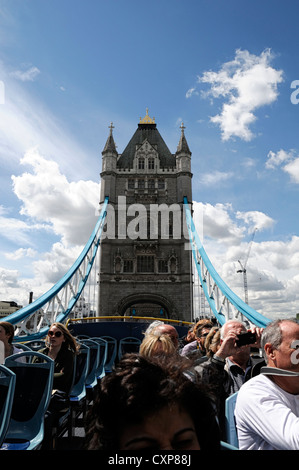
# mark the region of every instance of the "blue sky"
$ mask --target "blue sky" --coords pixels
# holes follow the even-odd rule
[[[108,135],[110,122],[114,123],[114,138],[120,154],[125,147],[148,108],[171,152],[175,153],[179,138],[181,121],[186,126],[185,134],[192,153],[193,195],[196,211],[203,214],[204,246],[215,267],[230,287],[243,297],[242,276],[236,273],[239,259],[245,259],[253,229],[257,227],[247,267],[250,305],[268,317],[291,316],[298,312],[299,268],[298,192],[299,188],[299,105],[295,104],[297,95],[291,84],[299,78],[298,45],[298,20],[299,6],[297,0],[250,0],[154,0],[150,2],[85,0],[1,0],[0,5],[0,195],[0,298],[26,304],[31,290],[36,298],[60,278],[74,261],[95,225],[100,183],[101,154]]]

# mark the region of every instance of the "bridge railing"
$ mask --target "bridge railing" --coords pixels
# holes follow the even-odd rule
[[[194,261],[203,291],[213,314],[222,326],[227,320],[234,319],[244,320],[244,316],[251,324],[261,327],[265,327],[270,321],[270,320],[255,310],[247,304],[231,290],[218,274],[207,255],[196,230],[187,198],[185,196],[184,201],[184,205],[186,220]]]
[[[102,206],[101,212],[96,225],[88,241],[77,260],[65,275],[47,292],[30,304],[10,315],[2,319],[16,325],[15,340],[22,341],[27,341],[44,337],[53,322],[61,322],[65,321],[82,293],[87,281],[99,248],[102,233],[107,212],[108,198],[106,198]]]

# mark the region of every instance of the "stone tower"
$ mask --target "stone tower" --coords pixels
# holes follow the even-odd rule
[[[140,119],[138,127],[122,154],[118,154],[114,140],[112,123],[107,141],[102,153],[101,194],[101,203],[107,195],[109,199],[106,229],[101,245],[98,315],[130,315],[177,319],[192,321],[192,274],[191,251],[187,249],[188,243],[188,236],[184,221],[183,201],[184,197],[192,204],[192,189],[191,156],[182,125],[180,138],[176,153],[172,155],[156,127],[155,119],[149,117],[147,109],[145,118]]]

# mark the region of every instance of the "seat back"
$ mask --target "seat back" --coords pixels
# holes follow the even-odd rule
[[[89,347],[80,342],[80,349],[78,354],[76,355],[74,380],[72,388],[70,392],[70,401],[78,401],[86,396],[85,384],[89,366],[89,359],[90,351]]]
[[[0,365],[0,448],[2,444],[6,435],[10,420],[15,388],[16,377],[14,373],[9,369],[3,365]]]
[[[127,353],[134,353],[139,351],[140,343],[141,345],[141,340],[135,337],[124,337],[126,338],[122,338],[119,342],[118,355],[118,359],[121,359],[122,356]]]
[[[45,347],[46,344],[45,341],[41,340],[32,340],[27,342],[24,344],[27,346],[32,350],[35,351],[37,351]]]
[[[115,360],[117,353],[117,339],[110,336],[100,336],[100,338],[104,339],[107,343],[107,357],[106,362],[104,366],[105,370],[106,373],[111,372],[112,369],[115,362]]]
[[[107,356],[108,346],[107,341],[101,338],[97,337],[93,337],[92,340],[96,342],[99,346],[99,352],[100,350],[99,356],[99,360],[98,367],[96,371],[96,375],[98,379],[100,379],[105,376],[105,367],[104,367],[107,360]]]
[[[13,347],[14,345],[17,349],[21,349],[23,351],[30,351],[34,350],[27,345],[23,343],[13,343]]]
[[[8,448],[15,449],[25,448],[29,450],[38,447],[42,442],[44,435],[44,417],[49,405],[52,393],[54,369],[54,361],[46,355],[33,351],[26,351],[7,357],[4,365],[16,374],[16,383],[10,423],[3,446],[8,444]],[[27,362],[19,361],[22,356],[26,358]],[[34,362],[31,360],[34,356]]]
[[[235,392],[235,393],[228,397],[225,402],[225,421],[226,435],[226,439],[227,443],[237,448],[239,447],[237,432],[234,413],[238,392]]]
[[[97,384],[97,379],[96,372],[98,367],[100,350],[98,343],[90,339],[81,339],[79,342],[89,347],[90,350],[89,365],[85,382],[85,385],[93,387]]]

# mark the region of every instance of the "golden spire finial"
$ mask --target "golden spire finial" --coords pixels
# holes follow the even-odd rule
[[[148,114],[148,108],[146,108],[146,116],[142,119],[140,116],[140,124],[155,124],[155,120],[154,116],[152,119]]]

